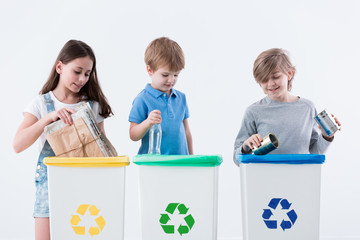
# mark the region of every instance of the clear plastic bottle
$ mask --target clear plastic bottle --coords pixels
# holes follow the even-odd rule
[[[160,149],[161,145],[162,131],[161,126],[160,124],[156,124],[152,126],[149,131],[149,149],[148,153],[151,154],[161,154]]]

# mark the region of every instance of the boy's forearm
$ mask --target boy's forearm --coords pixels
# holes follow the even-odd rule
[[[148,123],[147,123],[145,119],[143,122],[139,124],[132,122],[131,121],[130,130],[130,139],[134,141],[137,141],[141,139],[145,136],[148,131],[150,127]]]
[[[186,135],[188,148],[189,154],[192,155],[194,154],[193,149],[193,145],[192,136],[190,132],[189,131]]]
[[[184,127],[186,139],[188,147],[188,151],[190,155],[193,155],[193,145],[192,136],[190,130],[189,124],[187,119],[186,119],[184,120],[183,121]]]

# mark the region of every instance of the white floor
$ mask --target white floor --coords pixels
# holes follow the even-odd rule
[[[320,240],[360,240],[360,236],[339,236],[337,237],[321,237]],[[242,238],[220,238],[217,240],[242,240]],[[33,240],[33,238],[21,238],[23,239],[16,238],[16,240]],[[0,240],[15,240],[15,238],[11,239],[7,239],[0,237]],[[127,240],[141,240],[139,239],[132,239],[127,238],[129,239],[124,239]]]

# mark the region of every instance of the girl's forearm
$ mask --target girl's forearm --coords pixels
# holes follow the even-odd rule
[[[49,118],[45,117],[30,125],[26,124],[30,121],[24,121],[22,125],[19,129],[15,136],[13,143],[13,147],[16,153],[19,153],[25,150],[33,144],[40,136],[43,132],[45,127],[53,121]]]

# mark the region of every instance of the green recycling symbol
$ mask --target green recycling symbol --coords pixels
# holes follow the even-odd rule
[[[165,210],[167,213],[161,215],[159,222],[161,223],[161,226],[165,233],[170,234],[175,234],[175,226],[173,225],[168,225],[168,224],[171,219],[168,214],[169,214],[173,215],[176,209],[178,209],[179,215],[186,215],[189,209],[184,204],[176,203],[169,203],[166,209]],[[188,215],[183,217],[186,223],[186,225],[180,224],[177,230],[181,236],[188,233],[192,228],[195,222],[195,221],[191,214]]]

